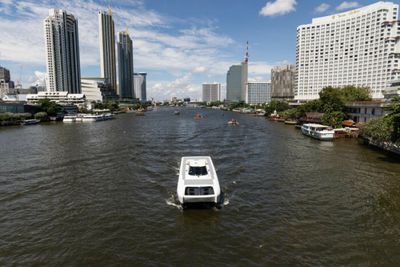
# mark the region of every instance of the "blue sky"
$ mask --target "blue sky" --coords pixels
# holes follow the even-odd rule
[[[134,62],[135,72],[148,72],[148,96],[160,100],[169,99],[173,96],[201,98],[201,84],[207,82],[219,82],[224,85],[227,71],[230,65],[239,63],[244,57],[246,40],[250,42],[249,80],[265,81],[269,80],[271,66],[295,62],[296,30],[297,25],[310,23],[313,18],[341,12],[370,4],[377,1],[289,0],[129,0],[122,1],[108,0],[65,1],[61,0],[0,0],[0,65],[10,69],[13,81],[21,80],[24,87],[42,82],[46,70],[44,49],[43,26],[43,19],[47,16],[49,8],[59,8],[64,9],[76,16],[79,20],[81,64],[82,76],[99,76],[99,49],[97,11],[106,9],[111,4],[116,25],[116,32],[121,31],[128,27],[134,42]]]

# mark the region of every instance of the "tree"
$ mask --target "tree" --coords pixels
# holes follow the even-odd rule
[[[371,97],[369,88],[365,87],[346,86],[340,89],[341,93],[342,100],[345,102],[364,101],[370,101]]]
[[[331,87],[330,86],[322,89],[319,94],[320,98],[321,103],[322,101],[323,107],[323,112],[344,111],[345,107],[342,95],[341,94],[341,90],[337,88]]]
[[[51,100],[46,98],[47,99],[43,99],[39,100],[39,104],[41,105],[41,109],[42,111],[47,113],[50,116],[54,116],[61,111],[61,106],[60,106],[56,103],[52,101]]]
[[[48,114],[45,112],[39,112],[35,114],[34,117],[36,119],[38,119],[42,121],[45,120],[47,120]]]
[[[388,108],[390,112],[385,118],[391,127],[392,128],[391,135],[391,140],[392,142],[396,142],[400,141],[400,97],[394,97],[391,101],[391,102]]]
[[[283,101],[275,100],[273,100],[265,106],[266,115],[270,115],[272,113],[276,110],[277,112],[281,112],[289,109],[290,107],[288,103]]]
[[[340,128],[342,123],[346,116],[342,111],[333,111],[331,112],[327,112],[322,116],[321,120],[325,125],[329,125],[335,128]]]

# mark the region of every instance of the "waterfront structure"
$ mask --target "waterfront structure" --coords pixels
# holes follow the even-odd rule
[[[209,103],[210,102],[220,101],[221,99],[221,84],[219,83],[215,83],[211,84],[203,84],[202,87],[202,101]]]
[[[373,100],[371,101],[362,101],[350,102],[345,104],[346,112],[350,119],[357,123],[359,122],[366,123],[374,119],[377,119],[386,115],[390,112],[387,108],[388,104],[389,103],[382,100]]]
[[[248,104],[254,105],[268,103],[271,101],[271,83],[269,82],[250,82],[252,83],[247,83],[246,88],[246,97],[245,102]]]
[[[61,105],[76,105],[80,107],[84,107],[86,102],[86,98],[84,94],[75,94],[69,93],[66,91],[49,91],[45,92],[39,92],[36,94],[28,94],[26,97],[27,102],[30,104],[38,104],[40,100],[48,99]]]
[[[292,64],[290,65],[277,66],[271,69],[271,98],[279,100],[290,100],[294,98],[294,94],[296,71],[296,66]]]
[[[104,102],[110,100],[114,100],[118,98],[117,94],[115,92],[112,88],[110,83],[107,79],[103,78],[95,77],[85,77],[80,80],[82,81],[81,82],[82,94],[84,94],[88,102]]]
[[[115,31],[114,22],[112,16],[112,12],[111,8],[107,11],[109,12],[101,11],[98,14],[99,29],[99,33],[100,61],[100,67],[101,77],[107,79],[110,84],[112,89],[117,93],[117,84],[116,65],[115,42]]]
[[[49,9],[49,15],[44,21],[44,27],[46,54],[47,76],[46,82],[47,84],[47,91],[51,92],[60,91],[64,91],[75,94],[81,93],[80,78],[81,80],[80,67],[79,40],[78,27],[78,20],[72,15],[63,10],[57,9]]]
[[[311,24],[302,25],[297,28],[297,41],[296,64],[297,75],[295,93],[295,99],[300,101],[305,100],[317,99],[322,88],[328,86],[341,87],[349,85],[369,87],[373,98],[383,98],[382,90],[386,88],[389,81],[398,78],[400,71],[399,67],[400,49],[399,36],[398,5],[390,2],[380,2],[361,8],[346,12],[313,19]]]
[[[14,89],[14,82],[10,80],[10,74],[9,70],[5,68],[0,66],[0,99],[4,97],[6,94],[10,93],[11,90]]]
[[[133,48],[132,41],[127,30],[124,32],[119,32],[118,39],[118,64],[119,84],[119,88],[118,93],[121,98],[134,98],[133,78],[132,80],[134,71],[133,66]]]
[[[134,95],[135,98],[142,102],[146,102],[147,100],[147,95],[146,91],[147,91],[146,85],[146,81],[147,73],[134,73],[133,82],[134,80],[134,86],[133,84],[135,94]]]
[[[227,85],[226,87],[227,95],[226,99],[229,101],[233,101],[237,102],[241,101],[245,101],[246,90],[246,86],[248,77],[248,63],[249,62],[245,61],[238,65],[232,65],[229,69],[227,73],[226,83]]]

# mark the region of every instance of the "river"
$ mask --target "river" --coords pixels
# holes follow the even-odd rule
[[[333,265],[399,265],[400,258],[400,161],[392,156],[359,144],[355,140],[343,139],[332,142],[321,142],[304,136],[292,126],[271,122],[262,118],[217,110],[184,108],[177,117],[172,108],[159,108],[142,116],[121,113],[115,120],[93,123],[52,123],[29,126],[0,128],[0,265],[72,266],[218,266]],[[221,210],[211,209],[181,210],[175,201],[175,194],[180,158],[188,155],[211,155],[225,194],[225,205]],[[228,126],[227,121],[233,117],[241,123],[237,126]],[[205,117],[195,121],[194,114],[200,111]]]

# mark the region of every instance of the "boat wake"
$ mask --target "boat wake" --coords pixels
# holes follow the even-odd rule
[[[169,198],[165,200],[166,204],[173,207],[177,208],[179,210],[183,210],[183,209],[182,205],[177,202],[176,200],[176,196],[173,194],[171,194]]]

